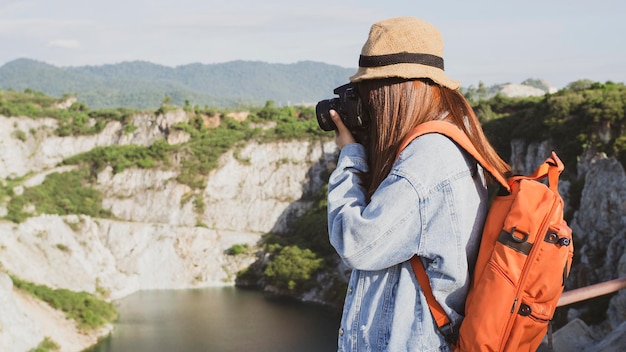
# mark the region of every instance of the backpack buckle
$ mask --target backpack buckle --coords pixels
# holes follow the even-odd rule
[[[457,337],[454,331],[454,328],[451,322],[442,326],[439,326],[438,329],[441,334],[449,345],[455,345],[456,343]]]

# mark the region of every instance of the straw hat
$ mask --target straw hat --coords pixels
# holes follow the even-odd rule
[[[431,24],[413,17],[400,17],[386,20],[373,24],[370,30],[368,38],[362,49],[360,58],[358,72],[349,78],[352,83],[367,80],[394,77],[411,79],[424,78],[429,78],[440,85],[454,90],[458,88],[460,83],[447,77],[443,69],[443,42],[440,32]]]

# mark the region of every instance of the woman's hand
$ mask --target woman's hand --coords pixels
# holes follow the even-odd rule
[[[331,109],[330,112],[330,117],[337,127],[335,131],[336,135],[335,141],[337,146],[340,150],[347,144],[356,143],[356,141],[353,135],[343,122],[340,116],[336,111]]]

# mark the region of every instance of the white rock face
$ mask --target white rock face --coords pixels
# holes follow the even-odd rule
[[[529,82],[533,80],[527,80],[520,84],[516,84],[508,83],[509,84],[496,85],[497,89],[497,93],[505,96],[514,98],[521,97],[542,96],[548,93],[550,94],[554,93],[559,90],[546,81],[542,80],[533,82]]]
[[[0,244],[3,268],[23,279],[55,288],[67,288],[74,291],[95,292],[98,287],[110,292],[111,298],[115,299],[143,289],[171,289],[231,284],[234,272],[224,270],[230,259],[223,252],[235,243],[246,243],[253,246],[259,238],[256,234],[212,230],[201,227],[187,227],[172,225],[114,221],[101,219],[95,220],[89,217],[45,215],[26,220],[20,224],[0,223]],[[235,270],[243,269],[251,258],[237,264]]]
[[[530,86],[519,84],[506,84],[501,87],[500,94],[509,97],[523,97],[538,96],[542,96],[546,94],[544,90]]]
[[[11,280],[7,274],[0,272],[0,309],[2,313],[0,317],[0,347],[7,352],[22,352],[32,350],[47,337],[51,339],[60,347],[60,351],[82,351],[88,346],[96,344],[99,337],[108,334],[112,329],[112,324],[88,333],[78,330],[74,323],[66,318],[64,313],[54,309],[46,303],[34,298],[26,293],[13,289]]]
[[[0,178],[21,176],[31,172],[38,172],[55,166],[64,159],[77,154],[88,151],[98,146],[123,145],[128,144],[149,145],[158,139],[168,138],[168,142],[172,144],[183,142],[188,139],[187,135],[176,132],[170,137],[169,128],[176,123],[188,121],[187,115],[181,110],[175,110],[159,116],[143,114],[135,115],[130,121],[138,128],[129,134],[125,133],[122,124],[116,121],[108,123],[104,129],[96,135],[59,137],[54,132],[58,127],[57,120],[49,118],[8,117],[0,116]],[[18,132],[25,136],[24,140],[17,137]]]
[[[576,247],[581,257],[581,262],[573,271],[576,288],[617,278],[620,271],[620,263],[625,263],[626,244],[624,240],[626,236],[626,174],[621,164],[615,159],[599,154],[590,161],[591,165],[585,175],[585,182],[580,201],[580,209],[576,212],[571,226],[580,242]]]
[[[60,344],[63,340],[80,341],[74,345],[62,344],[62,351],[80,351],[94,343],[98,334],[107,334],[107,330],[96,333],[93,340],[81,339],[77,331],[62,327],[66,319],[52,308],[13,289],[5,271],[25,280],[51,287],[90,292],[108,291],[111,299],[121,298],[139,290],[154,289],[179,289],[233,284],[236,272],[249,266],[255,259],[253,254],[234,257],[225,253],[233,244],[247,244],[254,247],[264,232],[284,230],[291,219],[308,209],[309,203],[304,196],[314,193],[324,182],[319,175],[335,157],[336,149],[333,142],[292,141],[263,144],[251,143],[224,155],[218,168],[211,173],[205,189],[195,190],[176,181],[177,170],[141,169],[129,168],[115,175],[110,167],[98,173],[94,186],[103,193],[102,205],[114,215],[115,219],[96,219],[86,216],[38,215],[18,224],[0,220],[0,318],[0,351],[25,351],[34,347],[47,335]],[[131,117],[135,130],[127,133],[119,122],[111,122],[96,136],[59,137],[54,134],[57,124],[55,120],[0,116],[0,181],[25,177],[12,191],[16,194],[42,183],[49,173],[71,171],[75,166],[57,166],[64,159],[99,146],[131,144],[148,145],[161,138],[172,144],[185,142],[189,137],[186,133],[174,130],[171,125],[189,120],[183,110],[156,116],[141,114]],[[193,199],[201,199],[204,203],[203,211],[198,211]],[[0,215],[8,211],[0,201]]]
[[[545,141],[538,143],[528,143],[526,140],[511,140],[511,153],[510,164],[514,173],[526,175],[530,174],[542,163],[550,156],[553,150],[553,144],[549,141]]]
[[[317,170],[333,160],[335,148],[333,142],[324,143],[300,142],[281,142],[280,143],[264,144],[250,143],[238,152],[238,158],[233,157],[233,152],[227,153],[221,160],[221,167],[210,175],[204,194],[206,209],[203,215],[203,220],[210,227],[255,232],[284,231],[289,218],[298,215],[310,206],[306,201],[299,200],[307,192],[311,192],[316,189],[323,183]]]
[[[7,274],[0,272],[0,311],[3,311],[0,315],[0,346],[3,351],[26,351],[36,346],[36,341],[41,341],[44,337],[42,332],[36,321],[24,313],[23,308],[19,303],[19,299],[13,288],[13,284],[10,278]]]
[[[151,223],[160,223],[185,226],[195,226],[198,220],[191,201],[184,202],[185,195],[193,191],[187,186],[176,182],[177,173],[173,171],[165,171],[153,169],[127,169],[115,175],[109,166],[97,176],[97,188],[102,191],[104,198],[102,204],[105,209],[109,209],[118,218],[130,221],[137,221]]]

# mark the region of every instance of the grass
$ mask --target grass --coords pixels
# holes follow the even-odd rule
[[[112,322],[117,319],[118,313],[114,305],[111,303],[98,298],[92,294],[83,291],[77,292],[66,289],[53,289],[49,287],[28,282],[11,275],[14,286],[47,303],[54,308],[64,312],[68,318],[73,319],[78,323],[78,327],[87,330],[93,330]]]
[[[60,346],[54,341],[49,337],[45,337],[43,341],[36,347],[32,349],[31,349],[27,352],[53,352],[58,351],[60,350]]]
[[[26,188],[22,194],[18,196],[13,195],[8,203],[7,208],[8,212],[5,218],[14,222],[19,223],[33,215],[25,210],[29,205],[34,205],[37,213],[42,214],[56,214],[60,215],[75,214],[83,214],[95,217],[110,217],[111,213],[102,208],[102,196],[99,191],[84,184],[87,176],[87,172],[83,170],[60,173],[52,173],[48,175],[42,184],[31,188]],[[11,197],[10,191],[4,191]]]

